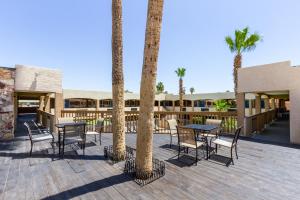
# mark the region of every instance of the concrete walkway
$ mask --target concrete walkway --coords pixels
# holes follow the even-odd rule
[[[252,138],[257,139],[262,141],[278,143],[279,144],[289,144],[290,142],[290,135],[289,137],[290,131],[289,124],[289,120],[286,120],[280,119],[278,120],[277,120],[266,128],[262,133],[259,133],[252,137]]]

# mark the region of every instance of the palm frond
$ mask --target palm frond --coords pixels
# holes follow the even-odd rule
[[[235,49],[235,45],[233,40],[230,36],[226,36],[225,38],[225,42],[226,42],[231,52],[233,52],[237,49]]]
[[[257,42],[261,41],[261,36],[257,33],[255,33],[251,35],[245,40],[244,44],[244,48],[243,51],[250,51],[255,49],[256,47]]]

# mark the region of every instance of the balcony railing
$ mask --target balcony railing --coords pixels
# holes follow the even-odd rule
[[[167,124],[166,120],[171,119],[175,119],[179,120],[182,125],[191,123],[198,124],[204,124],[206,119],[222,119],[223,121],[222,127],[224,132],[229,133],[233,133],[237,127],[237,112],[184,112],[162,111],[154,111],[154,119],[155,117],[153,128],[154,133],[168,133]],[[75,121],[86,121],[88,124],[93,125],[97,122],[98,119],[104,119],[104,132],[112,132],[111,122],[112,116],[112,111],[103,111],[71,110],[62,110],[61,117],[74,117]],[[137,124],[139,113],[138,111],[125,111],[125,127],[126,132],[131,133],[137,131]]]
[[[276,116],[276,110],[273,109],[266,112],[261,113],[257,114],[247,117],[245,117],[245,134],[248,135],[252,134],[253,133],[258,133],[263,131],[268,124],[275,120]]]

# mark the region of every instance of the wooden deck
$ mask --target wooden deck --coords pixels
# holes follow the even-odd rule
[[[111,134],[104,134],[102,140],[102,146],[90,144],[86,149],[86,156],[80,156],[82,151],[78,149],[78,156],[74,151],[70,151],[64,159],[58,159],[52,152],[49,143],[41,143],[35,146],[32,159],[28,157],[30,144],[26,137],[20,137],[11,142],[0,142],[0,199],[115,199],[202,199],[279,199],[300,199],[300,150],[296,148],[291,148],[240,140],[239,145],[239,159],[235,161],[235,165],[227,167],[221,162],[202,160],[198,162],[198,166],[188,166],[189,160],[183,157],[181,161],[177,160],[175,149],[168,149],[169,135],[154,135],[154,156],[166,162],[166,176],[142,188],[122,173],[123,163],[111,165],[104,160],[103,153],[103,147],[112,143]],[[134,147],[136,134],[127,134],[126,141],[128,145]]]

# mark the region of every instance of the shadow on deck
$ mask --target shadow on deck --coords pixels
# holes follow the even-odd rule
[[[86,149],[86,155],[83,157],[81,149],[68,152],[64,159],[58,159],[57,155],[53,153],[50,144],[46,142],[38,143],[34,149],[32,158],[28,154],[30,147],[29,141],[21,134],[13,141],[4,142],[0,143],[0,199],[68,199],[72,198],[91,199],[193,199],[298,199],[300,195],[297,185],[300,185],[300,149],[249,141],[243,139],[239,141],[238,149],[239,159],[235,160],[235,164],[227,167],[222,163],[229,155],[228,149],[222,148],[218,151],[219,155],[207,161],[203,159],[199,160],[198,165],[189,165],[189,157],[183,157],[177,161],[177,146],[175,145],[169,148],[169,135],[157,134],[153,135],[153,156],[166,162],[166,175],[160,179],[148,185],[141,187],[134,182],[127,176],[123,174],[124,162],[111,165],[104,160],[103,147],[112,144],[112,134],[103,134],[102,141],[102,146],[97,145],[89,145]],[[128,146],[135,147],[136,134],[126,134],[126,142]],[[91,136],[89,143],[94,140]]]

